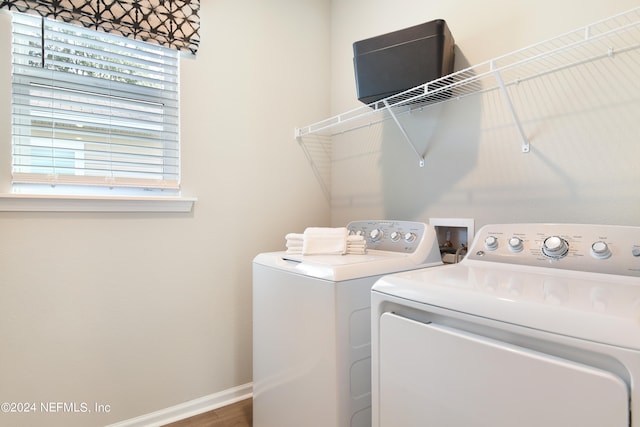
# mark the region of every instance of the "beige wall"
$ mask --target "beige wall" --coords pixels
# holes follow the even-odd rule
[[[577,222],[640,225],[640,172],[637,166],[640,152],[637,136],[640,132],[640,88],[634,75],[636,59],[616,54],[615,59],[519,85],[513,100],[531,144],[531,153],[521,153],[519,137],[499,92],[453,101],[402,119],[420,154],[426,151],[426,166],[419,169],[417,159],[392,121],[334,137],[332,179],[332,224],[341,224],[352,218],[396,218],[428,221],[430,217],[475,217],[476,227],[493,222]],[[332,114],[338,114],[359,106],[356,96],[352,59],[352,42],[439,18],[446,19],[456,41],[456,69],[463,69],[638,6],[634,0],[597,1],[567,0],[518,1],[502,0],[471,1],[467,0],[439,1],[402,0],[390,1],[351,0],[332,2]]]
[[[283,249],[285,233],[302,230],[306,224],[328,225],[330,208],[304,154],[293,137],[294,125],[328,114],[329,5],[323,0],[249,2],[201,1],[202,41],[198,57],[181,59],[183,194],[199,198],[191,214],[131,213],[0,213],[0,401],[33,402],[97,402],[111,405],[109,415],[26,414],[21,418],[0,413],[0,425],[95,426],[124,420],[251,382],[251,259],[259,252]],[[0,17],[0,114],[1,180],[5,193],[10,175],[10,113],[9,17],[3,13]]]

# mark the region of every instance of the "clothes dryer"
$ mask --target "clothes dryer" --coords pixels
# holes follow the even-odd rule
[[[253,427],[371,427],[371,357],[370,298],[372,284],[384,274],[442,265],[437,239],[433,227],[423,223],[402,221],[355,221],[348,224],[349,233],[364,235],[368,247],[366,255],[292,255],[285,252],[262,253],[255,257],[253,264],[253,373],[254,380],[253,411]]]
[[[465,259],[458,264],[431,270],[418,270],[386,276],[378,281],[372,289],[372,387],[374,427],[462,426],[521,427],[627,427],[640,425],[640,227],[558,224],[504,224],[484,226],[478,233]]]

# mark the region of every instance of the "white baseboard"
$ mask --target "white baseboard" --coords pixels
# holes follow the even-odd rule
[[[225,390],[157,411],[110,425],[106,427],[158,427],[222,407],[252,397],[252,382]]]

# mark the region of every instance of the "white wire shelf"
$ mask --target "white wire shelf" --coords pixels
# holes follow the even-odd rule
[[[448,75],[384,99],[309,125],[295,129],[295,135],[298,140],[308,135],[332,136],[375,124],[390,118],[394,120],[412,146],[410,139],[405,133],[397,117],[416,108],[425,109],[440,103],[461,99],[467,96],[500,89],[522,136],[522,152],[529,152],[529,144],[518,119],[517,113],[511,104],[506,88],[531,79],[590,62],[612,57],[618,53],[631,51],[640,48],[640,7],[599,21],[540,43],[521,49]],[[421,166],[425,163],[420,155],[416,152],[421,159]]]

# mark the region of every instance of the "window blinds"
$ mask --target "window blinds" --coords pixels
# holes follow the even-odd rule
[[[13,14],[13,183],[92,185],[96,186],[177,189],[179,185],[178,51],[158,46],[29,15]]]

